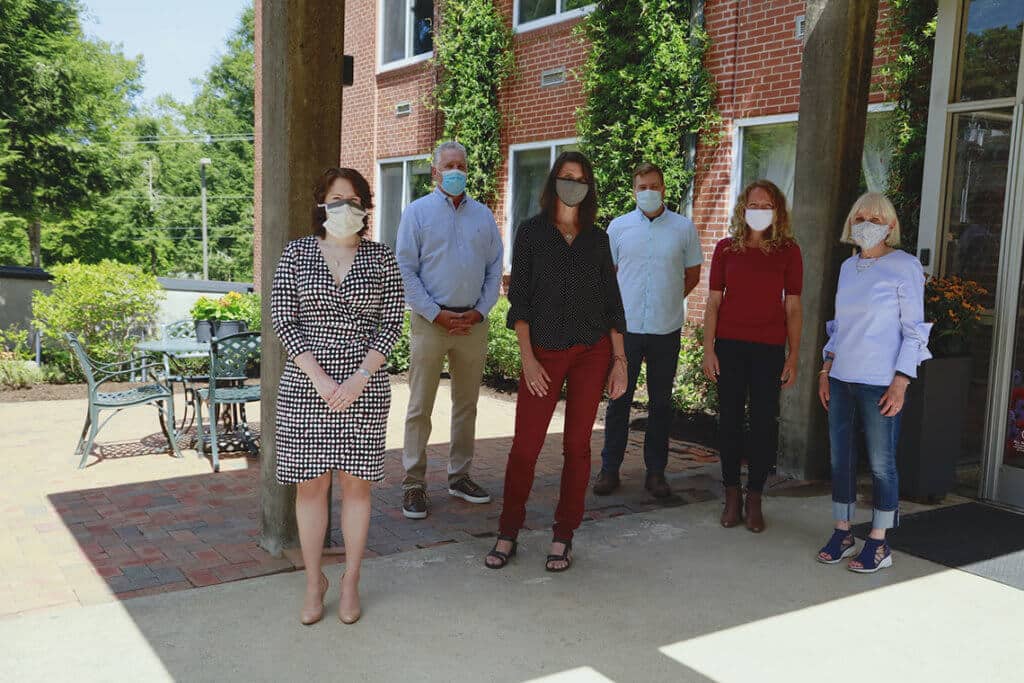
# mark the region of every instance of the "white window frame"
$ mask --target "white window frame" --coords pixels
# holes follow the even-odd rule
[[[377,21],[376,32],[377,48],[376,52],[377,66],[377,74],[398,69],[431,59],[434,54],[433,50],[417,55],[411,55],[413,49],[414,17],[412,10],[413,0],[405,0],[407,14],[405,44],[406,58],[385,63],[383,59],[383,51],[384,43],[383,39],[384,15],[384,0],[377,0]],[[435,17],[436,15],[436,3],[435,5]]]
[[[422,154],[378,159],[375,168],[375,190],[378,198],[382,196],[381,169],[382,165],[402,164],[402,176],[403,194],[400,213],[403,213],[411,201],[410,166],[411,162],[427,162],[432,164],[432,156],[428,153]],[[375,221],[374,240],[380,243],[382,235],[379,222]],[[382,204],[379,198],[376,203],[378,207]]]
[[[512,213],[515,188],[514,167],[514,157],[517,152],[549,148],[549,166],[553,166],[556,156],[555,151],[557,147],[570,144],[578,144],[578,138],[573,137],[551,140],[547,140],[513,144],[509,146],[506,161],[507,188],[505,202],[505,220],[506,226],[503,237],[505,270],[509,272],[511,268],[512,241],[511,240],[514,227],[512,223],[513,219]]]
[[[522,33],[586,16],[595,9],[597,3],[570,10],[562,10],[565,0],[556,0],[556,11],[552,15],[523,23],[519,23],[519,14],[520,0],[513,0],[513,32]]]
[[[797,123],[799,119],[799,112],[790,112],[781,114],[764,116],[735,119],[733,123],[732,134],[732,151],[730,181],[730,196],[734,203],[741,191],[742,173],[743,135],[745,129],[760,126],[790,123]],[[870,103],[867,110],[869,114],[874,113],[892,111],[896,108],[894,102]],[[788,200],[792,201],[792,197]]]

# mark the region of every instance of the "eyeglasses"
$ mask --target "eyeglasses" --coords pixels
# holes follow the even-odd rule
[[[345,206],[351,206],[357,209],[362,209],[361,204],[358,200],[353,198],[354,199],[344,199],[324,204],[317,204],[318,208],[323,208],[328,212],[336,211],[339,210]]]

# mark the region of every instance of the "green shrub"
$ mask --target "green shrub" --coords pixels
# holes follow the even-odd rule
[[[254,292],[243,295],[238,307],[240,318],[246,322],[248,330],[253,331],[259,331],[261,328],[261,298],[259,293]]]
[[[674,408],[678,411],[686,413],[717,413],[718,409],[717,385],[706,378],[703,373],[703,331],[701,327],[687,325],[683,330],[681,339],[676,378],[673,389],[672,400]],[[647,404],[646,383],[646,363],[641,368],[637,384],[637,390],[633,402],[643,405]]]
[[[33,295],[34,326],[41,331],[46,339],[57,343],[59,351],[48,351],[48,361],[71,378],[82,378],[81,372],[66,349],[63,334],[70,333],[77,335],[90,355],[99,362],[111,362],[127,358],[140,335],[152,328],[162,291],[155,277],[136,266],[105,260],[97,264],[83,264],[76,262],[54,266],[51,271],[54,277],[52,293],[47,294],[37,290]]]
[[[393,374],[405,373],[409,369],[410,353],[410,312],[406,309],[402,329],[402,333],[393,348],[388,360],[388,371]]]
[[[69,383],[69,379],[65,372],[61,368],[51,364],[43,364],[40,369],[42,373],[42,380],[44,383],[55,384],[65,384]]]
[[[0,328],[0,356],[9,355],[9,359],[22,360],[32,360],[34,356],[28,344],[28,339],[29,331],[26,329],[20,329],[16,324],[12,324],[5,330]]]
[[[44,374],[34,362],[19,360],[0,360],[0,388],[10,389],[27,388],[44,381]]]
[[[489,313],[488,352],[485,368],[485,374],[488,378],[512,381],[518,381],[521,370],[521,361],[518,341],[515,331],[507,328],[506,319],[510,306],[507,298],[501,297]]]
[[[716,413],[718,409],[717,385],[706,378],[703,372],[703,328],[694,326],[685,328],[681,341],[676,381],[673,392],[673,403],[675,408],[683,412],[691,413],[695,412]]]

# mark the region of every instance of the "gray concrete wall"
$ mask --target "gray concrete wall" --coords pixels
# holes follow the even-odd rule
[[[32,317],[32,300],[33,292],[40,290],[48,293],[53,287],[47,279],[42,279],[13,276],[0,272],[0,329],[6,329],[14,324],[21,329],[30,329]]]

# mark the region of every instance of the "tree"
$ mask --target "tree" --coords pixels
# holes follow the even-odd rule
[[[85,208],[123,183],[125,170],[116,151],[124,136],[124,121],[132,110],[131,100],[139,91],[140,63],[129,59],[105,42],[84,38],[79,18],[79,6],[76,0],[0,0],[0,96],[0,117],[8,120],[8,150],[18,155],[18,163],[6,166],[0,206],[6,224],[13,218],[27,230],[30,245],[37,252],[42,228],[72,217],[77,209]],[[103,234],[79,233],[82,245],[102,244]],[[11,250],[12,239],[5,239],[4,252],[19,258],[24,254],[19,246]]]
[[[587,98],[576,119],[582,149],[593,163],[600,200],[600,217],[605,220],[634,208],[630,179],[633,168],[643,160],[658,164],[665,173],[667,205],[677,210],[683,203],[694,173],[688,162],[691,136],[713,130],[720,119],[714,107],[716,92],[712,78],[703,63],[709,40],[701,27],[691,24],[691,3],[687,0],[599,0],[593,12],[582,23],[579,30],[591,45],[580,77]]]

